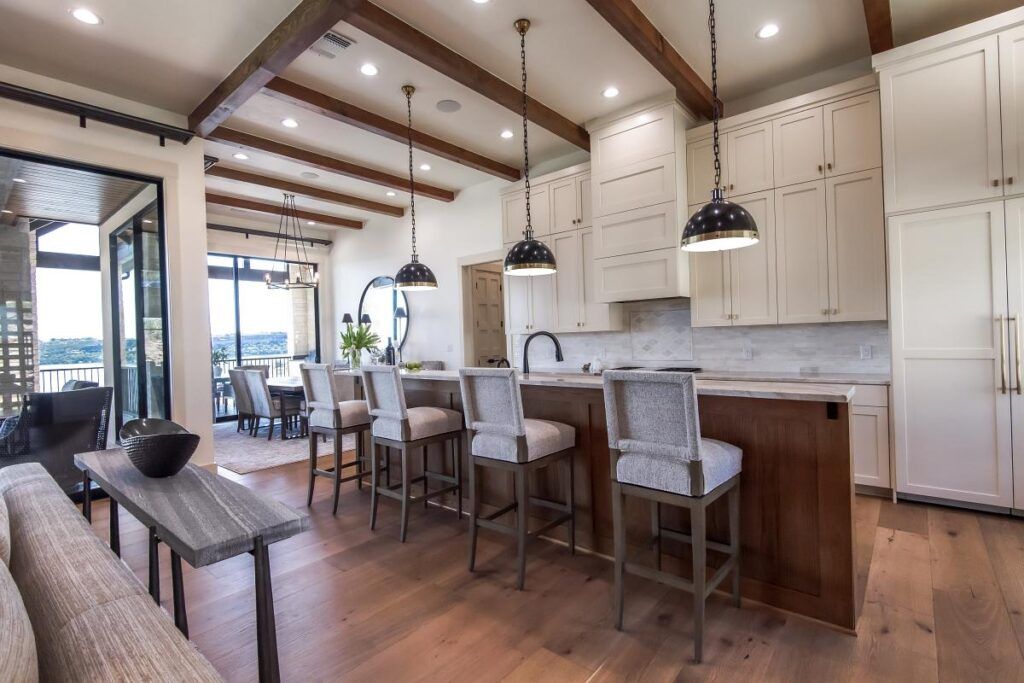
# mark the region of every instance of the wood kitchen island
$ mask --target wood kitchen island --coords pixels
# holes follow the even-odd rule
[[[859,607],[855,584],[854,491],[849,428],[849,403],[855,389],[845,385],[697,380],[701,435],[734,444],[744,450],[741,484],[742,593],[745,597],[854,631]],[[557,420],[577,427],[577,446],[574,458],[577,547],[612,556],[611,480],[602,385],[600,377],[535,373],[521,377],[524,409],[527,417]],[[457,371],[428,371],[402,374],[409,407],[429,405],[462,409]],[[626,499],[627,537],[631,554],[654,558],[647,546],[650,536],[650,508],[644,500]],[[483,471],[481,488],[485,508],[503,506],[512,500],[512,481],[495,472]],[[688,575],[688,547],[667,539],[663,543],[665,568]],[[708,508],[709,538],[726,542],[727,512],[724,498]],[[561,489],[557,467],[532,484],[538,495],[559,499]],[[685,511],[662,506],[662,524],[668,527],[689,529]],[[551,530],[552,538],[564,540],[564,528]],[[722,560],[709,551],[712,566]]]

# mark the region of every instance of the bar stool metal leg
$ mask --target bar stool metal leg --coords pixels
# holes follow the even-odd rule
[[[690,508],[691,525],[693,577],[694,621],[694,662],[699,664],[702,660],[704,620],[706,597],[705,585],[706,573],[706,509],[702,502]]]
[[[380,455],[379,450],[380,448],[376,442],[371,441],[372,458],[371,459],[371,506],[370,529],[374,531],[377,517],[378,503],[379,496],[377,491],[379,484],[379,465]]]
[[[741,607],[740,555],[741,551],[740,540],[740,485],[738,481],[728,493],[729,524],[730,534],[730,551],[735,557],[735,563],[732,573],[732,593],[733,601],[736,607]]]
[[[469,503],[470,507],[470,533],[469,556],[468,568],[470,572],[474,572],[478,527],[477,521],[478,517],[478,483],[476,475],[476,465],[471,454],[468,461],[469,471],[468,475],[470,499]]]
[[[567,468],[566,485],[566,499],[570,516],[568,522],[568,542],[571,555],[575,555],[575,544],[574,483],[574,467],[572,455],[570,455],[564,459]]]
[[[463,514],[462,479],[462,434],[452,441],[453,465],[453,472],[457,483],[456,498],[457,511],[460,521]]]
[[[615,625],[616,629],[621,631],[623,627],[624,595],[625,541],[625,533],[623,513],[623,496],[621,485],[613,480],[612,487],[613,528],[614,556],[614,599]]]
[[[309,481],[307,497],[307,507],[311,507],[314,490],[314,483],[316,478],[317,460],[317,448],[315,435],[311,435],[308,440],[309,452]]]
[[[517,559],[518,571],[517,587],[520,591],[524,590],[526,562],[526,549],[529,531],[529,491],[528,474],[525,468],[518,468],[515,473],[517,525],[517,541],[518,555]]]
[[[333,478],[333,502],[332,515],[336,516],[339,503],[342,474],[342,440],[340,434],[335,433],[333,444],[334,467]]]
[[[400,542],[404,543],[406,539],[408,526],[409,510],[410,484],[410,462],[409,453],[407,447],[400,447],[401,455],[401,474],[402,478],[401,487],[402,494],[401,509],[401,517]]]

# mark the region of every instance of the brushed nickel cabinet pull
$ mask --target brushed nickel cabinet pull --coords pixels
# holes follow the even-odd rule
[[[999,341],[1000,359],[1000,372],[1001,378],[1000,393],[1007,394],[1008,376],[1007,359],[1006,359],[1008,339],[1007,338],[1007,319],[999,314],[996,318],[1000,326],[1000,337]]]
[[[1012,185],[1014,182],[1014,178],[1013,176],[1009,176],[1006,180],[1006,184],[1008,185]]]
[[[1021,330],[1018,315],[1013,315],[1008,318],[1013,323],[1014,343],[1014,371],[1016,383],[1015,391],[1018,395],[1022,395],[1022,388],[1021,384],[1022,376],[1021,353],[1021,341],[1020,334]]]
[[[823,172],[823,166],[819,164],[817,168],[819,173]]]
[[[830,162],[826,164],[826,166],[828,170],[832,170],[833,166],[831,162]]]
[[[998,179],[994,179],[992,182],[992,186],[995,187],[999,187],[1000,183],[1000,180]]]
[[[832,315],[836,315],[839,314],[839,310],[838,308],[834,308],[830,310]]]

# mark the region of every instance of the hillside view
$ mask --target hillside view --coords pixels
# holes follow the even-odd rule
[[[40,365],[52,365],[103,364],[103,341],[95,338],[63,338],[44,340],[40,344]],[[276,332],[246,335],[242,336],[242,357],[263,356],[282,356],[288,353],[287,333],[283,332]],[[234,356],[235,346],[234,335],[220,335],[212,338],[212,349],[222,349],[229,359]],[[129,362],[135,358],[135,339],[128,339],[126,343]]]

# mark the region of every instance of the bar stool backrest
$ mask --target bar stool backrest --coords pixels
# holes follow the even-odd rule
[[[259,369],[247,369],[243,372],[245,372],[246,381],[252,401],[253,414],[259,417],[274,418],[273,401],[267,382],[267,378],[263,371]]]
[[[402,435],[401,440],[407,440],[409,432],[408,412],[399,368],[395,366],[380,365],[362,367],[362,375],[365,395],[369,414],[376,420],[389,420],[397,423],[397,429],[387,431]],[[386,425],[382,424],[376,427],[384,430]],[[374,434],[378,433],[375,428]]]
[[[684,462],[698,463],[701,459],[699,422],[694,377],[691,373],[629,371],[605,371],[603,376],[609,447],[624,452],[672,458]]]
[[[513,439],[526,435],[521,392],[517,375],[512,368],[464,368],[459,370],[461,392],[466,423],[467,428],[477,433],[508,437]]]
[[[329,365],[323,364],[304,363],[299,366],[307,408],[312,410],[309,419],[311,425],[320,427],[337,428],[343,428],[340,406],[341,398],[334,383],[332,370]]]

